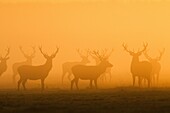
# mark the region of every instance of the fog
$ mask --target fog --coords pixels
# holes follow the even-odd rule
[[[170,58],[169,46],[170,36],[169,28],[170,24],[170,3],[162,0],[153,1],[141,0],[137,2],[133,0],[125,0],[121,2],[108,0],[109,1],[104,1],[82,2],[74,1],[56,2],[52,1],[48,2],[29,2],[27,1],[23,2],[19,1],[13,2],[9,1],[1,1],[0,6],[0,54],[3,56],[7,47],[11,47],[10,58],[8,62],[8,70],[0,78],[0,87],[4,88],[9,87],[15,87],[12,82],[12,65],[17,62],[23,61],[25,60],[19,49],[20,45],[28,53],[32,52],[31,46],[36,46],[36,52],[35,57],[33,60],[33,65],[38,65],[43,64],[45,60],[39,51],[38,47],[42,46],[43,50],[49,54],[53,53],[57,45],[60,49],[59,52],[53,62],[53,67],[46,81],[47,87],[52,88],[54,87],[61,88],[61,78],[62,70],[61,66],[64,62],[71,61],[81,61],[81,57],[77,54],[76,49],[84,50],[88,49],[92,50],[96,49],[101,50],[106,48],[109,50],[114,49],[114,51],[110,58],[110,62],[114,65],[112,69],[112,81],[105,83],[99,83],[99,87],[105,86],[109,87],[126,86],[130,86],[132,83],[132,79],[130,71],[131,56],[123,50],[122,44],[126,43],[129,49],[136,51],[143,48],[143,43],[148,43],[149,55],[153,57],[153,58],[159,56],[159,50],[166,49],[164,54],[160,62],[162,66],[160,77],[160,86],[170,86],[169,68]],[[39,81],[33,82],[28,81],[27,86],[33,85],[35,87],[39,87],[40,83]],[[66,76],[65,81],[65,88],[69,88],[70,83]],[[91,62],[87,65],[95,65],[94,59],[90,58]],[[144,56],[142,55],[139,60],[146,60]],[[88,80],[84,84],[88,85]]]

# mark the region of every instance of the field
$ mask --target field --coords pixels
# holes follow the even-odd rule
[[[57,89],[49,89],[43,92],[42,92],[38,89],[29,89],[26,91],[21,91],[19,92],[14,90],[0,90],[0,113],[56,113],[170,113],[170,89],[168,88],[147,89],[143,88],[142,89],[138,88],[125,87],[122,87],[118,88],[109,89],[91,90],[87,90],[73,91]]]

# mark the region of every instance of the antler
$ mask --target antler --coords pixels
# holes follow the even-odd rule
[[[148,45],[148,43],[144,44],[143,42],[143,48],[144,46],[143,50],[139,51],[138,52],[138,53],[142,53],[143,52],[147,49]]]
[[[4,59],[3,58],[1,54],[0,56],[0,60]]]
[[[7,51],[7,52],[4,58],[7,58],[10,52],[10,48],[8,46]]]
[[[164,47],[163,51],[159,51],[160,55],[157,59],[159,62],[161,60],[163,53],[164,55],[165,49]]]
[[[81,56],[79,57],[83,57],[83,56],[79,49],[77,49],[77,53]]]
[[[55,51],[56,52],[52,54],[53,59],[59,51],[59,47],[55,47],[58,49]]]
[[[108,50],[105,48],[105,49],[101,51],[102,55],[102,57],[105,57],[107,53]]]
[[[95,50],[91,53],[93,54],[101,61],[106,60],[108,58],[106,56],[102,54],[101,56],[98,50],[96,52]]]
[[[147,52],[149,51],[147,49],[144,53],[144,55],[149,61],[153,60],[148,54]]]
[[[28,58],[29,57],[23,50],[21,45],[20,47],[19,47],[21,52],[24,56],[24,57]]]
[[[122,45],[125,51],[126,51],[131,54],[131,53],[135,53],[127,49],[127,46],[128,48],[127,43],[125,46],[124,42]]]
[[[30,57],[34,57],[36,52],[34,45],[32,48],[33,50],[32,55],[31,53]]]
[[[47,54],[42,51],[42,47],[40,45],[39,49],[41,53],[42,53],[45,58],[48,56]]]
[[[88,57],[90,53],[90,50],[88,48],[86,51],[86,57]]]
[[[108,55],[105,57],[109,58],[113,52],[114,50],[113,48]]]
[[[77,51],[81,58],[82,57],[88,57],[89,55],[89,49],[86,50],[86,55],[83,55],[82,52],[79,51],[81,50],[77,49]]]

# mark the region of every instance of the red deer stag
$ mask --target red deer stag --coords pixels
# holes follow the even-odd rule
[[[91,62],[89,61],[88,56],[89,58],[89,51],[87,50],[85,55],[83,55],[82,51],[81,53],[79,49],[77,49],[77,53],[78,53],[82,60],[77,62],[65,62],[62,66],[63,73],[62,76],[62,83],[63,85],[64,78],[67,73],[68,75],[68,77],[69,81],[72,74],[72,72],[71,68],[76,65],[81,65],[79,64],[84,65]]]
[[[78,83],[79,79],[86,80],[90,80],[90,88],[92,88],[92,84],[94,80],[95,87],[96,89],[98,88],[97,83],[97,81],[100,76],[100,75],[104,73],[108,67],[112,67],[112,64],[107,61],[107,57],[101,56],[98,51],[94,51],[93,53],[100,59],[100,63],[97,65],[93,66],[77,65],[72,67],[72,73],[73,71],[74,78],[71,82],[71,91],[73,88],[74,82],[77,88],[78,89],[79,89],[78,87]]]
[[[156,58],[151,58],[148,54],[146,50],[144,53],[145,57],[149,60],[152,65],[152,69],[153,67],[152,71],[152,75],[153,79],[152,77],[154,84],[155,82],[155,76],[156,78],[156,82],[158,85],[159,76],[161,68],[161,65],[159,61],[161,60],[163,53],[164,55],[165,49],[162,50],[164,51],[160,51],[160,56]]]
[[[111,67],[110,67],[108,68],[107,68],[105,72],[101,75],[101,80],[103,81],[107,79],[107,74],[109,76],[110,82],[111,80],[111,76],[112,78],[111,71]],[[107,55],[108,60],[109,58],[113,52],[113,50],[112,48],[111,52],[108,53],[108,50],[106,49],[104,50],[103,51],[103,55],[104,55],[108,54]],[[100,59],[94,55],[92,54],[90,54],[93,59],[95,60],[97,66],[100,62]]]
[[[9,58],[9,56],[8,56],[10,52],[10,49],[8,47],[6,55],[4,57],[0,56],[0,62],[1,60],[0,65],[0,77],[7,69],[7,61]]]
[[[20,45],[20,50],[23,55],[26,59],[26,61],[14,63],[12,67],[13,73],[13,81],[15,84],[15,79],[18,74],[18,70],[17,72],[18,68],[19,67],[25,65],[32,65],[32,60],[35,56],[35,47],[32,47],[33,51],[31,55],[26,54],[23,50],[21,46]]]
[[[52,61],[55,57],[59,50],[59,48],[57,48],[57,49],[54,54],[53,54],[50,56],[46,54],[43,52],[41,46],[39,49],[41,53],[44,57],[46,60],[45,64],[38,66],[33,66],[27,65],[21,66],[18,68],[18,72],[20,76],[20,80],[18,82],[18,91],[20,87],[21,82],[24,88],[25,91],[26,89],[25,84],[27,81],[28,80],[39,80],[39,79],[41,80],[42,90],[43,92],[44,88],[44,82],[49,73],[52,68]]]
[[[151,80],[152,64],[150,62],[146,61],[139,61],[139,56],[143,54],[142,53],[147,49],[148,44],[144,44],[143,46],[144,46],[143,50],[137,52],[133,52],[127,49],[127,45],[123,44],[123,46],[124,50],[128,52],[132,57],[131,67],[131,71],[133,80],[133,87],[135,84],[135,78],[138,77],[139,88],[141,85],[141,83],[143,79],[146,79],[148,82],[148,87],[150,87],[151,81]]]

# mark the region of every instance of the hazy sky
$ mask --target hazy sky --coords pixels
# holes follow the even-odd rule
[[[57,3],[57,2],[75,2],[76,1],[76,2],[96,2],[96,1],[109,1],[109,0],[0,0],[0,2],[11,2],[12,3],[13,2],[14,3],[14,2],[53,2],[54,4],[55,2]],[[112,1],[110,0],[110,1]]]
[[[11,65],[18,61],[23,61],[24,59],[18,48],[20,44],[29,52],[31,51],[30,46],[34,45],[36,46],[43,45],[45,51],[52,53],[56,45],[60,46],[60,51],[57,57],[54,61],[54,68],[51,73],[61,73],[61,64],[66,61],[70,61],[81,60],[75,50],[76,48],[85,49],[89,48],[92,49],[101,49],[106,48],[110,49],[114,48],[115,51],[110,59],[114,66],[113,71],[115,73],[115,77],[121,78],[120,74],[124,73],[129,74],[125,76],[131,79],[129,67],[130,67],[131,57],[127,53],[123,51],[122,44],[124,42],[128,44],[130,49],[133,50],[133,47],[137,52],[138,48],[142,49],[142,42],[148,42],[149,46],[149,54],[153,57],[160,56],[158,51],[166,47],[166,51],[161,62],[162,64],[162,73],[167,77],[165,74],[169,74],[170,54],[170,47],[169,43],[170,39],[170,4],[167,2],[161,2],[161,0],[140,0],[136,3],[135,0],[122,0],[122,2],[113,2],[113,0],[109,0],[102,2],[97,2],[100,0],[93,0],[93,2],[69,2],[72,1],[81,1],[79,0],[58,0],[57,2],[54,0],[49,0],[53,2],[40,4],[40,1],[50,1],[48,0],[38,0],[38,3],[33,2],[27,3],[29,0],[21,0],[0,0],[0,2],[6,2],[0,5],[0,53],[5,55],[5,48],[8,46],[12,47],[10,56],[11,58],[8,63],[9,64],[8,73],[11,73]],[[35,65],[41,64],[45,61],[43,57],[37,49],[36,57],[34,60]],[[68,3],[57,3],[64,1]],[[140,59],[145,59],[142,55]],[[14,1],[19,2],[21,3],[14,3]],[[8,4],[7,2],[12,3],[13,4]]]

